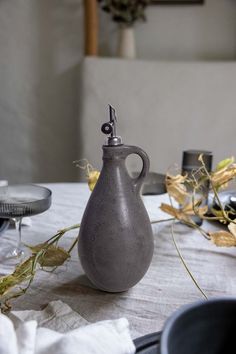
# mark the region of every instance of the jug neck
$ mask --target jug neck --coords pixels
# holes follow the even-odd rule
[[[122,144],[122,145],[115,146],[111,146],[103,145],[103,161],[105,162],[109,160],[125,160],[129,151],[129,147],[126,145]]]
[[[145,151],[138,147],[134,146],[125,145],[113,146],[107,146],[103,145],[103,169],[101,173],[108,170],[112,166],[116,168],[110,169],[114,171],[119,169],[119,174],[128,175],[137,191],[140,191],[142,185],[148,173],[150,164],[148,156]],[[143,165],[139,175],[137,178],[133,179],[130,177],[126,168],[124,168],[126,158],[132,154],[136,154],[142,159]]]

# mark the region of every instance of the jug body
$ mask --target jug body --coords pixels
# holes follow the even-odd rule
[[[152,230],[149,217],[142,201],[140,193],[140,188],[149,168],[149,160],[145,152],[137,147],[123,145],[118,146],[103,146],[103,167],[100,176],[88,202],[81,224],[78,243],[79,257],[83,268],[90,281],[99,289],[110,292],[119,292],[124,291],[135,285],[145,274],[151,262],[154,247]],[[129,176],[125,163],[126,156],[134,153],[137,154],[143,159],[143,167],[139,177],[134,179]]]

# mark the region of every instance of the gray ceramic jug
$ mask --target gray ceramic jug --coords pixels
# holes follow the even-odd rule
[[[110,292],[119,292],[124,291],[135,285],[144,275],[148,269],[152,259],[154,246],[152,230],[149,218],[140,195],[140,190],[143,182],[149,170],[149,159],[146,153],[138,147],[125,145],[121,144],[121,138],[116,136],[115,129],[115,121],[116,121],[114,109],[110,106],[110,122],[103,125],[101,130],[106,134],[112,134],[108,138],[107,144],[103,146],[103,167],[99,178],[89,200],[81,222],[78,247],[80,260],[83,268],[87,276],[94,285],[99,289]],[[136,178],[131,178],[126,168],[125,161],[130,154],[136,154],[140,156],[143,162],[143,167],[140,175]]]

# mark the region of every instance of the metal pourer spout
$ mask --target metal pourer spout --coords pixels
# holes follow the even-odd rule
[[[115,146],[118,145],[122,145],[122,138],[116,135],[116,126],[117,120],[115,112],[115,110],[110,104],[109,107],[109,113],[110,121],[102,125],[101,130],[104,134],[109,135],[106,140],[106,144],[105,145]]]

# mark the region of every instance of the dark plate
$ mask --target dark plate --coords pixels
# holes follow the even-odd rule
[[[147,354],[160,354],[160,342],[161,332],[155,332],[136,339],[135,338],[134,342],[136,349],[136,353]]]

